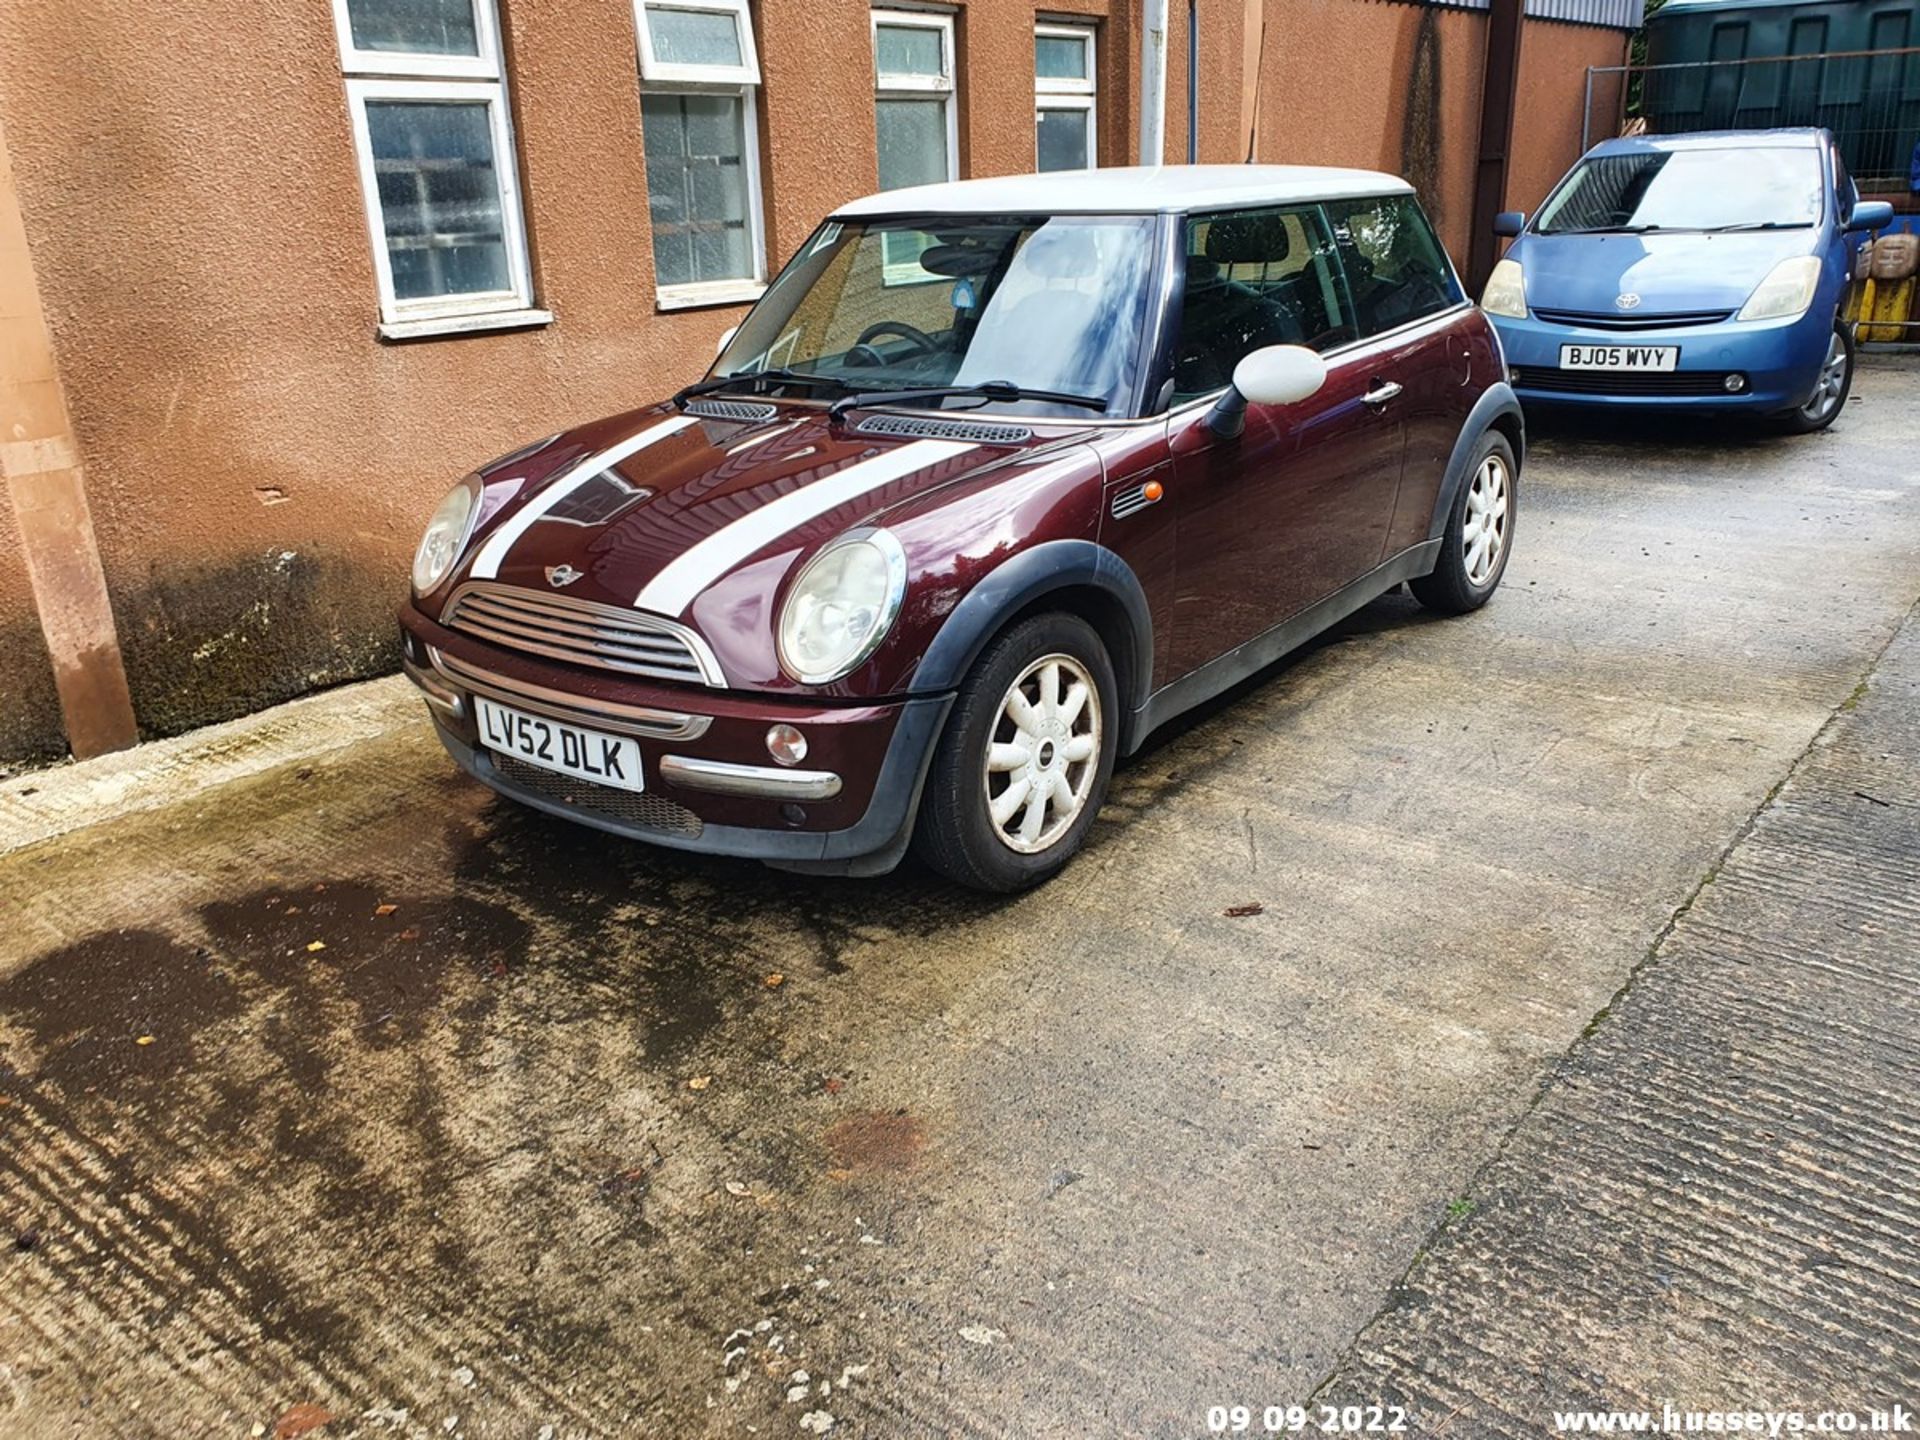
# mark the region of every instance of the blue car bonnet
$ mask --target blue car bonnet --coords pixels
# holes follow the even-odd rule
[[[1822,232],[1819,226],[1787,230],[1720,233],[1685,232],[1632,234],[1526,234],[1509,255],[1523,267],[1527,302],[1531,307],[1592,313],[1615,313],[1615,299],[1625,292],[1640,296],[1639,311],[1650,314],[1711,310],[1737,310],[1781,259],[1814,253]]]

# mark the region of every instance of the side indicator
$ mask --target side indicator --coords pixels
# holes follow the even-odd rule
[[[1163,484],[1158,480],[1149,480],[1142,484],[1126,488],[1116,493],[1111,503],[1110,512],[1113,518],[1120,519],[1139,512],[1163,498],[1165,492]]]

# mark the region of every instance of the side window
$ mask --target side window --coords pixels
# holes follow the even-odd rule
[[[1387,331],[1454,306],[1464,299],[1453,270],[1424,213],[1410,195],[1332,201],[1328,207],[1359,333],[1364,337]]]
[[[1190,217],[1185,227],[1186,287],[1174,362],[1175,402],[1211,393],[1228,385],[1235,365],[1252,350],[1275,344],[1300,344],[1323,350],[1356,337],[1338,287],[1331,234],[1318,206],[1215,213]]]

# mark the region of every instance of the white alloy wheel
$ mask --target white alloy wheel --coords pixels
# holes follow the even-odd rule
[[[1462,538],[1465,571],[1469,582],[1476,587],[1486,586],[1497,573],[1506,544],[1510,503],[1508,466],[1499,454],[1489,454],[1482,461],[1471,482],[1467,497]]]
[[[1013,851],[1028,854],[1043,852],[1065,836],[1085,806],[1100,767],[1102,718],[1097,684],[1081,663],[1067,654],[1051,653],[1031,662],[1009,688],[1001,701],[984,759],[983,780],[993,832]]]
[[[1831,337],[1828,351],[1813,392],[1801,409],[1807,421],[1817,424],[1823,421],[1840,402],[1847,386],[1848,373],[1848,355],[1846,342],[1837,330]]]

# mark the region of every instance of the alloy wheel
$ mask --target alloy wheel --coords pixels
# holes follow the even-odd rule
[[[1816,423],[1824,420],[1839,403],[1846,387],[1848,364],[1847,348],[1844,339],[1837,331],[1830,338],[1829,348],[1813,393],[1802,408],[1802,412],[1808,420]]]
[[[1510,487],[1507,467],[1500,455],[1487,455],[1475,473],[1468,492],[1462,538],[1466,576],[1475,587],[1487,586],[1496,573],[1506,545],[1510,510]]]
[[[1053,652],[1030,663],[1008,689],[1001,702],[984,761],[983,780],[993,831],[1004,844],[1019,853],[1038,853],[1058,842],[1070,829],[1085,807],[1099,768],[1102,720],[1098,689],[1087,669],[1071,656]]]

